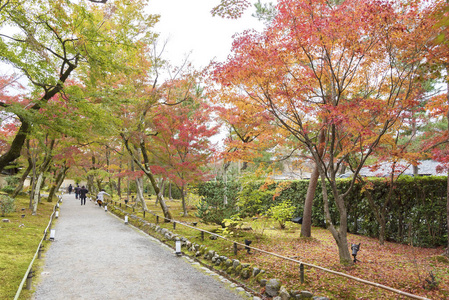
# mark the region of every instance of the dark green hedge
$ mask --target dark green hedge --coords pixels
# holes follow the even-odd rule
[[[404,243],[412,243],[416,246],[431,247],[446,246],[447,242],[446,207],[447,177],[414,177],[404,176],[396,181],[393,187],[391,201],[385,206],[387,219],[386,230],[386,240]],[[307,180],[289,181],[287,186],[283,188],[279,195],[274,196],[276,188],[280,183],[271,184],[267,189],[259,189],[263,182],[256,182],[242,186],[233,183],[232,189],[239,194],[239,213],[243,216],[252,216],[256,214],[263,214],[268,208],[286,200],[291,200],[296,207],[296,214],[301,217],[308,184]],[[366,197],[361,193],[362,185],[358,183],[346,199],[348,214],[349,232],[378,238],[380,227]],[[379,207],[383,207],[390,190],[390,183],[386,179],[378,178],[369,178],[372,185],[371,193],[375,202]],[[318,185],[314,201],[312,220],[314,226],[325,227],[323,208],[323,199],[320,185]],[[334,223],[338,225],[338,213],[335,207],[331,191],[328,186],[331,213]],[[340,179],[337,184],[340,191],[346,190],[350,183],[350,179]],[[201,194],[206,202],[211,195]],[[208,190],[212,191],[211,185],[218,183],[208,182]],[[213,199],[222,199],[222,196],[214,195]],[[218,184],[223,186],[223,182]],[[219,189],[214,190],[219,193]]]

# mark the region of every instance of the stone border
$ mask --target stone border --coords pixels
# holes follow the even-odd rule
[[[240,292],[246,292],[246,296],[257,295],[252,300],[260,300],[266,296],[275,300],[306,299],[323,300],[330,300],[326,297],[313,296],[313,293],[307,291],[289,290],[284,286],[281,285],[278,279],[266,279],[268,273],[264,270],[254,267],[247,263],[242,263],[236,259],[231,259],[225,256],[220,255],[214,250],[209,250],[206,246],[191,242],[186,238],[174,233],[167,229],[129,213],[118,207],[112,206],[110,212],[122,219],[125,215],[129,218],[128,222],[145,233],[157,239],[158,238],[149,232],[151,231],[171,242],[181,241],[181,245],[187,249],[187,252],[182,252],[193,265],[203,265],[203,270],[210,274],[214,273],[222,277],[221,282],[235,282],[230,285]],[[264,295],[261,295],[238,280],[254,280],[265,290]],[[172,248],[174,247],[158,239],[162,243]],[[211,264],[200,261],[201,258]],[[242,285],[239,288],[238,284]]]

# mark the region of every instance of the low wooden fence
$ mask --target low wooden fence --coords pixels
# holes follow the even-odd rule
[[[299,265],[301,283],[304,283],[304,266],[306,266],[320,270],[329,273],[368,285],[369,285],[395,293],[404,296],[415,299],[426,300],[430,300],[427,298],[412,294],[387,286],[366,280],[343,273],[339,272],[316,265],[301,261],[293,258],[287,257],[243,244],[212,232],[192,226],[174,219],[169,219],[159,215],[149,210],[142,210],[143,218],[148,213],[156,217],[156,225],[161,221],[173,223],[173,229],[176,229],[176,224],[178,224],[201,232],[201,237],[204,241],[204,234],[206,233],[225,240],[234,245],[234,254],[237,254],[237,246],[239,245],[245,247],[245,249],[250,249],[288,261],[296,263]],[[135,207],[127,204],[124,204],[123,206],[135,212]],[[123,207],[121,202],[117,205],[116,201],[111,201],[116,206]]]
[[[41,259],[41,254],[43,250],[43,243],[47,238],[48,235],[51,230],[52,223],[58,213],[59,203],[63,202],[62,201],[62,195],[58,196],[58,200],[54,207],[48,224],[44,232],[43,238],[41,240],[34,255],[32,260],[29,265],[27,270],[21,282],[14,298],[14,300],[18,299],[22,291],[26,282],[26,289],[30,291],[32,284],[33,272],[32,268],[36,258]]]

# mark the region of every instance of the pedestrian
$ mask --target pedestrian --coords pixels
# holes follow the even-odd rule
[[[104,191],[104,189],[102,189],[97,195],[97,202],[100,208],[101,208],[102,205],[104,200],[104,195],[106,195],[110,196],[109,194]]]
[[[71,193],[73,188],[71,184],[70,184],[68,188],[68,192],[70,196]]]
[[[77,185],[74,189],[75,194],[75,198],[78,199],[79,195],[80,188],[78,183]]]
[[[88,190],[84,187],[86,186],[82,186],[80,190],[79,191],[79,196],[81,200],[81,205],[86,204],[86,195],[88,192]]]

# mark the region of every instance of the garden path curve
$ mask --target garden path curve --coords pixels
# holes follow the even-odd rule
[[[75,199],[74,194],[65,194],[60,205],[59,217],[54,225],[55,237],[44,257],[45,263],[41,269],[40,281],[37,285],[33,300],[87,299],[91,300],[116,299],[167,299],[228,300],[247,299],[251,296],[222,277],[183,257],[177,257],[173,250],[151,237],[131,226],[124,225],[123,221],[88,200],[85,205],[80,205],[80,201]]]

